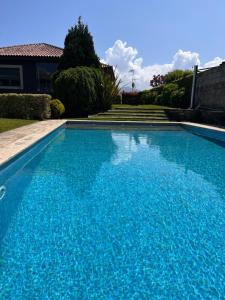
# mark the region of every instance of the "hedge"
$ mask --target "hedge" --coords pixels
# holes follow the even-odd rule
[[[50,117],[51,113],[50,108],[50,104],[51,96],[46,94],[21,94],[11,93],[9,94],[0,94],[0,117],[7,118],[33,119],[42,120]]]
[[[143,104],[140,101],[140,93],[138,92],[123,92],[122,95],[122,102],[123,104],[136,105]]]
[[[141,104],[155,104],[157,100],[157,98],[161,91],[158,86],[157,88],[153,88],[149,90],[145,90],[140,92],[139,94],[140,96],[140,100]]]
[[[146,90],[139,92],[123,92],[122,97],[122,103],[125,104],[134,105],[151,104],[155,104],[157,96],[158,96],[159,92],[158,93],[158,88],[154,88],[150,90]]]
[[[175,81],[168,83],[163,84],[157,87],[139,92],[124,92],[122,95],[123,104],[137,105],[146,104],[153,104],[173,107],[176,108],[188,108],[190,104],[191,91],[192,85],[192,75],[190,75]]]
[[[191,93],[192,83],[193,76],[192,75],[179,79],[167,84],[165,84],[161,86],[161,90],[157,98],[156,99],[156,103],[158,104],[165,105],[177,108],[188,108],[190,104]]]

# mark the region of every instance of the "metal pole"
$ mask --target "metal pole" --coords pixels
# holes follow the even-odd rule
[[[197,77],[198,69],[198,65],[196,65],[194,66],[193,77],[192,85],[191,98],[190,105],[189,109],[193,109],[194,103],[195,94],[196,86]]]

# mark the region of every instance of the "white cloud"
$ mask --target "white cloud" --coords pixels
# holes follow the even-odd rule
[[[200,65],[199,53],[187,51],[182,51],[180,48],[174,56],[172,63],[173,67],[173,69],[190,69],[195,65]]]
[[[145,136],[137,136],[138,142],[138,143],[134,136],[132,138],[130,134],[124,133],[112,133],[112,138],[115,144],[117,149],[111,160],[112,164],[117,165],[121,165],[119,164],[125,163],[131,160],[133,156],[138,150],[138,144],[142,145],[143,146],[148,146],[151,141]],[[154,149],[155,153],[160,152],[156,150],[155,150]]]
[[[215,57],[214,59],[204,64],[203,67],[206,68],[212,67],[220,65],[223,61],[223,59],[219,57]]]
[[[175,69],[191,69],[195,65],[201,65],[199,53],[188,51],[178,50],[175,54],[170,63],[162,64],[157,64],[146,66],[143,65],[143,58],[138,56],[138,50],[135,48],[127,45],[127,43],[120,40],[117,40],[111,48],[107,49],[105,53],[105,57],[102,61],[115,67],[122,81],[121,87],[125,88],[131,85],[131,73],[129,72],[132,68],[134,70],[135,78],[136,88],[140,90],[145,89],[151,87],[148,85],[154,74],[164,74]],[[219,65],[223,61],[220,57],[216,57],[211,61],[204,64],[203,67],[209,67]]]

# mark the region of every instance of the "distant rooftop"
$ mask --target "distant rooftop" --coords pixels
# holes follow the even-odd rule
[[[33,44],[19,45],[4,47],[0,47],[0,56],[8,56],[37,57],[60,57],[63,53],[63,49],[59,47],[52,45],[44,43],[40,43],[36,44]]]

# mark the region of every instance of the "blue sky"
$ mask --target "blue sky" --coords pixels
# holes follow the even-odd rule
[[[80,14],[87,23],[94,37],[97,54],[108,63],[116,63],[118,69],[123,75],[130,67],[137,68],[137,75],[141,81],[140,68],[147,76],[151,75],[149,67],[157,65],[162,73],[175,66],[166,66],[173,64],[174,57],[180,49],[179,63],[183,58],[188,59],[187,66],[183,63],[182,67],[190,68],[192,63],[199,63],[203,65],[214,62],[216,56],[219,63],[225,56],[225,0],[141,0],[137,1],[119,0],[114,0],[110,2],[105,0],[67,0],[63,1],[51,0],[27,1],[29,0],[8,0],[1,3],[0,32],[0,46],[29,43],[42,42],[51,43],[63,47],[64,38],[68,30],[75,22]],[[110,47],[112,51],[109,54],[104,54]],[[198,55],[193,58],[193,53]],[[115,44],[117,40],[122,42]],[[123,65],[122,70],[119,65]]]

